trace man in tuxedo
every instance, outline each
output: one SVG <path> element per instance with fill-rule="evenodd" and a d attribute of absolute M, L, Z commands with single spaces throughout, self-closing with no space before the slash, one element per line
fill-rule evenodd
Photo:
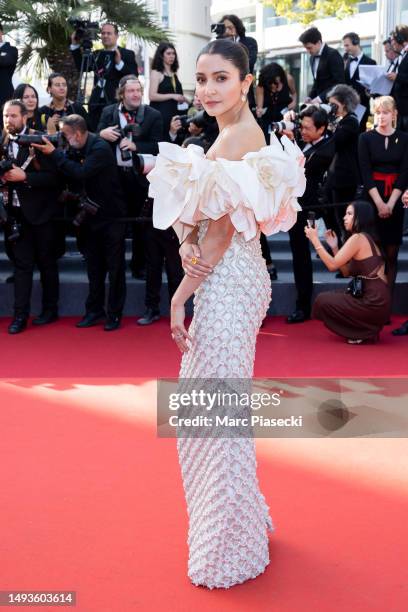
<path fill-rule="evenodd" d="M 127 206 L 127 216 L 132 217 L 137 217 L 141 215 L 142 209 L 146 201 L 149 185 L 146 177 L 138 172 L 138 154 L 158 155 L 158 143 L 162 138 L 163 127 L 162 116 L 160 112 L 142 103 L 143 91 L 140 81 L 134 75 L 129 75 L 122 78 L 119 84 L 118 94 L 119 102 L 104 108 L 97 130 L 102 138 L 109 143 L 115 156 L 121 183 Z M 135 222 L 133 226 L 133 236 L 131 269 L 134 278 L 145 278 L 145 225 L 141 222 Z M 122 131 L 131 127 L 133 131 L 126 136 Z M 123 156 L 129 158 L 124 161 Z"/>
<path fill-rule="evenodd" d="M 390 34 L 391 40 L 391 44 L 394 50 L 399 53 L 397 68 L 395 72 L 387 72 L 387 78 L 394 83 L 390 95 L 394 97 L 396 103 L 398 114 L 398 124 L 399 129 L 408 132 L 408 26 L 402 25 L 396 27 L 394 31 Z"/>
<path fill-rule="evenodd" d="M 319 103 L 327 101 L 326 93 L 337 84 L 345 82 L 344 67 L 344 62 L 339 52 L 335 49 L 328 46 L 322 42 L 322 36 L 319 30 L 315 27 L 311 27 L 301 34 L 299 40 L 310 55 L 310 65 L 314 80 L 313 85 L 310 91 L 308 101 Z"/>
<path fill-rule="evenodd" d="M 103 50 L 93 51 L 92 59 L 88 68 L 94 72 L 94 85 L 89 102 L 89 112 L 92 131 L 96 130 L 103 108 L 116 102 L 116 91 L 123 76 L 131 74 L 138 77 L 138 69 L 134 52 L 118 46 L 118 29 L 116 25 L 108 23 L 101 27 L 101 39 L 103 46 Z M 71 36 L 72 43 L 70 48 L 78 71 L 80 71 L 83 57 L 80 43 L 75 32 Z"/>
<path fill-rule="evenodd" d="M 343 35 L 343 45 L 347 58 L 345 68 L 345 83 L 351 86 L 360 95 L 360 103 L 367 109 L 360 122 L 360 132 L 365 132 L 367 122 L 370 112 L 370 99 L 364 86 L 359 82 L 360 78 L 359 73 L 359 66 L 370 65 L 376 65 L 376 61 L 369 57 L 362 52 L 360 44 L 360 39 L 357 33 L 351 32 Z"/>
<path fill-rule="evenodd" d="M 13 163 L 14 168 L 2 175 L 7 187 L 7 208 L 8 220 L 5 237 L 9 244 L 14 268 L 14 318 L 8 329 L 9 334 L 21 333 L 26 327 L 29 317 L 34 265 L 39 267 L 42 289 L 42 313 L 33 320 L 33 324 L 42 326 L 58 319 L 59 282 L 57 261 L 56 236 L 54 218 L 58 213 L 58 198 L 60 191 L 57 169 L 54 164 L 39 153 L 34 154 L 29 147 L 20 146 L 15 139 L 18 135 L 26 133 L 27 111 L 21 100 L 12 100 L 5 103 L 3 113 L 3 119 L 5 134 L 2 146 L 4 157 Z"/>
<path fill-rule="evenodd" d="M 12 78 L 15 70 L 18 58 L 18 53 L 17 48 L 11 45 L 3 40 L 3 27 L 0 22 L 0 110 L 4 103 L 12 97 L 14 89 L 12 82 Z"/>
<path fill-rule="evenodd" d="M 383 41 L 384 52 L 385 56 L 388 61 L 388 64 L 386 68 L 386 72 L 388 73 L 392 72 L 396 72 L 398 64 L 399 53 L 394 50 L 391 44 L 391 40 L 392 39 L 388 38 Z"/>
<path fill-rule="evenodd" d="M 314 105 L 310 105 L 300 113 L 302 146 L 305 159 L 306 191 L 298 200 L 303 209 L 298 213 L 296 223 L 289 231 L 290 244 L 293 258 L 293 267 L 297 294 L 296 307 L 293 313 L 286 318 L 288 323 L 300 323 L 309 319 L 311 312 L 311 303 L 313 288 L 313 270 L 309 242 L 305 234 L 304 229 L 307 224 L 308 212 L 314 208 L 318 202 L 324 177 L 334 157 L 334 147 L 331 137 L 327 134 L 328 116 L 324 110 Z"/>
<path fill-rule="evenodd" d="M 45 145 L 33 145 L 50 157 L 62 173 L 83 189 L 83 193 L 99 208 L 87 212 L 83 223 L 85 232 L 84 241 L 84 252 L 86 259 L 89 284 L 89 292 L 86 304 L 86 314 L 76 325 L 81 328 L 91 327 L 105 320 L 105 332 L 119 329 L 126 295 L 125 270 L 125 225 L 122 220 L 126 210 L 113 153 L 108 143 L 97 135 L 89 132 L 84 118 L 76 114 L 63 117 L 60 123 L 62 132 L 70 147 L 68 152 L 58 150 L 44 137 Z M 105 282 L 107 273 L 109 280 L 107 318 L 105 314 Z"/>

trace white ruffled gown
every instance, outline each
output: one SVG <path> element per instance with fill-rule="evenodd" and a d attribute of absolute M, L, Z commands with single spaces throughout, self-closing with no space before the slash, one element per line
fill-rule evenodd
<path fill-rule="evenodd" d="M 180 373 L 181 379 L 252 379 L 256 338 L 271 299 L 271 284 L 259 243 L 259 227 L 269 234 L 293 226 L 299 206 L 296 199 L 305 190 L 300 150 L 286 142 L 284 150 L 278 142 L 256 153 L 250 154 L 238 162 L 206 160 L 201 148 L 191 144 L 186 150 L 167 143 L 160 143 L 160 153 L 155 168 L 148 176 L 151 196 L 155 198 L 153 220 L 156 227 L 163 228 L 173 225 L 182 240 L 194 225 L 199 224 L 199 242 L 204 237 L 209 218 L 216 219 L 228 213 L 236 229 L 229 247 L 211 275 L 206 278 L 195 293 L 193 319 L 188 332 L 193 338 L 190 350 L 183 355 Z M 189 519 L 188 545 L 189 549 L 188 574 L 194 585 L 227 588 L 258 576 L 269 563 L 267 528 L 273 529 L 267 506 L 258 484 L 254 440 L 250 438 L 178 438 L 177 444 Z"/>

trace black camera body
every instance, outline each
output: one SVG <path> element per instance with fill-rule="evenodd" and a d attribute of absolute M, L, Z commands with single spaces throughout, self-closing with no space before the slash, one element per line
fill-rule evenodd
<path fill-rule="evenodd" d="M 97 40 L 98 35 L 100 27 L 98 22 L 92 22 L 88 20 L 72 17 L 68 19 L 68 23 L 73 27 L 75 32 L 75 36 L 79 44 L 85 49 L 91 49 L 93 41 Z"/>
<path fill-rule="evenodd" d="M 81 195 L 79 198 L 79 211 L 73 220 L 73 226 L 80 227 L 89 216 L 95 216 L 100 209 L 100 205 L 95 202 L 85 195 Z"/>
<path fill-rule="evenodd" d="M 65 143 L 66 145 L 66 140 L 63 133 L 59 132 L 55 134 L 40 133 L 36 134 L 19 134 L 15 136 L 10 137 L 10 140 L 14 141 L 20 146 L 30 147 L 33 144 L 44 144 L 43 137 L 47 138 L 55 147 L 61 148 Z"/>
<path fill-rule="evenodd" d="M 131 138 L 140 136 L 141 132 L 141 128 L 139 124 L 135 123 L 128 123 L 127 125 L 120 129 L 120 135 L 121 139 L 131 137 Z M 132 151 L 120 149 L 122 161 L 128 161 L 132 160 Z"/>
<path fill-rule="evenodd" d="M 0 180 L 2 176 L 13 168 L 13 164 L 12 160 L 8 159 L 2 159 L 0 162 Z"/>
<path fill-rule="evenodd" d="M 215 35 L 216 39 L 223 38 L 225 35 L 226 28 L 225 24 L 221 22 L 222 23 L 219 23 L 211 24 L 211 33 Z"/>
<path fill-rule="evenodd" d="M 16 242 L 20 238 L 21 234 L 21 225 L 14 217 L 10 217 L 7 212 L 5 205 L 4 198 L 4 194 L 0 191 L 0 226 L 5 228 L 9 228 L 9 230 L 6 234 L 8 242 Z"/>

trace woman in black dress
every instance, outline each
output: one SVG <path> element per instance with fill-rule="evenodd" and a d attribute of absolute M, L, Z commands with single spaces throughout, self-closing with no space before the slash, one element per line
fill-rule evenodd
<path fill-rule="evenodd" d="M 150 77 L 149 98 L 151 107 L 156 109 L 162 114 L 163 120 L 163 137 L 166 142 L 170 140 L 169 132 L 171 119 L 176 115 L 185 114 L 188 108 L 187 101 L 183 94 L 183 88 L 177 76 L 179 65 L 175 46 L 167 42 L 163 42 L 159 44 L 153 59 Z"/>
<path fill-rule="evenodd" d="M 267 143 L 269 143 L 270 137 L 269 135 L 271 123 L 281 121 L 283 118 L 281 111 L 286 109 L 291 110 L 296 107 L 297 97 L 295 83 L 293 77 L 284 70 L 278 63 L 273 62 L 266 65 L 261 69 L 258 82 L 256 89 L 256 115 L 261 126 L 264 132 Z"/>
<path fill-rule="evenodd" d="M 327 328 L 346 339 L 351 344 L 359 344 L 378 340 L 379 333 L 389 318 L 391 303 L 390 294 L 384 270 L 385 262 L 379 246 L 379 240 L 376 232 L 375 215 L 371 202 L 357 201 L 348 205 L 344 218 L 344 226 L 349 237 L 339 251 L 337 236 L 333 230 L 326 230 L 326 242 L 333 252 L 333 256 L 328 253 L 320 242 L 316 228 L 305 227 L 305 233 L 319 254 L 322 261 L 330 271 L 341 270 L 344 276 L 360 276 L 362 281 L 362 295 L 356 297 L 350 292 L 331 291 L 320 293 L 314 302 L 312 316 L 323 321 Z"/>
<path fill-rule="evenodd" d="M 376 127 L 371 131 L 361 134 L 359 140 L 359 155 L 360 169 L 365 190 L 374 207 L 377 214 L 377 222 L 380 241 L 386 257 L 386 272 L 389 286 L 392 293 L 397 271 L 397 257 L 402 240 L 403 226 L 403 205 L 401 199 L 402 192 L 408 185 L 408 134 L 395 128 L 397 113 L 394 99 L 388 95 L 374 99 L 374 117 Z"/>
<path fill-rule="evenodd" d="M 59 122 L 62 117 L 72 114 L 78 114 L 84 118 L 89 128 L 89 117 L 87 112 L 82 105 L 68 99 L 68 87 L 66 79 L 61 73 L 54 72 L 49 75 L 47 86 L 47 91 L 51 97 L 50 103 L 41 107 L 39 111 L 41 119 L 42 129 L 50 133 L 56 133 L 59 129 Z"/>
<path fill-rule="evenodd" d="M 18 99 L 22 101 L 27 110 L 27 128 L 38 131 L 42 131 L 39 109 L 39 98 L 37 90 L 32 86 L 26 83 L 22 83 L 18 85 L 13 94 L 13 99 Z"/>

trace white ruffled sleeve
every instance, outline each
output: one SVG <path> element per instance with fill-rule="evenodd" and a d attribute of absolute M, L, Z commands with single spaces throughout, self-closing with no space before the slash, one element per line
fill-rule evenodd
<path fill-rule="evenodd" d="M 249 240 L 255 237 L 259 228 L 267 235 L 290 229 L 296 220 L 297 211 L 301 209 L 296 199 L 303 194 L 306 185 L 303 166 L 303 156 L 299 148 L 284 136 L 281 142 L 274 136 L 270 146 L 265 146 L 260 151 L 246 154 L 241 161 L 230 161 L 225 159 L 207 160 L 201 147 L 191 145 L 184 149 L 169 143 L 159 143 L 160 152 L 155 167 L 147 177 L 150 182 L 149 195 L 154 198 L 153 223 L 156 228 L 165 229 L 172 224 L 181 242 L 199 221 L 206 219 L 216 220 L 228 213 L 236 230 Z"/>

